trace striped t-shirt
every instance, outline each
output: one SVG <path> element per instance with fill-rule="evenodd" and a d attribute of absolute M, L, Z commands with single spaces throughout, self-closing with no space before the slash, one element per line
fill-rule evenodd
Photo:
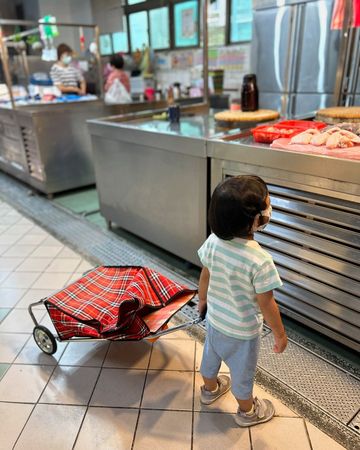
<path fill-rule="evenodd" d="M 68 87 L 77 87 L 79 82 L 83 81 L 83 77 L 80 71 L 74 67 L 70 65 L 64 67 L 57 64 L 54 64 L 51 69 L 50 76 L 54 85 L 62 85 Z"/>
<path fill-rule="evenodd" d="M 240 339 L 252 339 L 261 333 L 263 322 L 263 318 L 255 295 L 280 287 L 282 283 L 271 256 L 256 241 L 237 238 L 228 241 L 218 238 L 215 234 L 211 234 L 202 246 L 198 252 L 201 262 L 210 271 L 210 276 L 207 300 L 207 319 L 214 328 L 226 335 Z"/>

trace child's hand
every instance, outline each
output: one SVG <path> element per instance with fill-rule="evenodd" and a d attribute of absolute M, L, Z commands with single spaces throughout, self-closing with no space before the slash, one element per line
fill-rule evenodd
<path fill-rule="evenodd" d="M 287 345 L 287 335 L 284 333 L 283 335 L 279 336 L 274 335 L 275 343 L 273 349 L 274 352 L 277 353 L 281 353 L 286 349 Z"/>
<path fill-rule="evenodd" d="M 207 309 L 207 303 L 205 303 L 199 302 L 198 307 L 199 315 L 202 320 L 204 320 L 206 315 Z"/>

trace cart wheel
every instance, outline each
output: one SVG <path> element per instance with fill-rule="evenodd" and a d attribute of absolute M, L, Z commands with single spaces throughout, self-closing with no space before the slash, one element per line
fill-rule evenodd
<path fill-rule="evenodd" d="M 55 353 L 57 349 L 57 344 L 55 339 L 50 330 L 43 326 L 39 325 L 34 328 L 33 332 L 33 336 L 36 343 L 41 350 L 45 353 L 49 355 L 51 355 Z"/>

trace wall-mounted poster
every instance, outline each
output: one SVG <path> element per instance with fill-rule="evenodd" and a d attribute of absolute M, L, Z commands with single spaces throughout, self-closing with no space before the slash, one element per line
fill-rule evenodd
<path fill-rule="evenodd" d="M 175 47 L 181 47 L 195 46 L 199 44 L 198 28 L 198 2 L 194 0 L 174 4 L 174 8 L 175 38 Z"/>
<path fill-rule="evenodd" d="M 250 41 L 252 37 L 252 18 L 253 14 L 252 9 L 252 0 L 231 0 L 231 11 L 230 42 L 241 42 Z"/>

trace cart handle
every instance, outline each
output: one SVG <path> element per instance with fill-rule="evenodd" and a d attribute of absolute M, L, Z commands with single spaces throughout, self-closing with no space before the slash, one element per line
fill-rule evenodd
<path fill-rule="evenodd" d="M 197 318 L 190 321 L 173 327 L 165 330 L 159 331 L 155 333 L 145 337 L 144 339 L 152 339 L 163 336 L 182 329 L 195 325 L 199 323 L 203 320 L 201 317 L 197 317 Z"/>
<path fill-rule="evenodd" d="M 33 307 L 43 304 L 46 299 L 43 299 L 37 302 L 33 303 L 31 303 L 28 307 L 28 311 L 35 325 L 36 326 L 40 325 L 39 324 L 32 310 Z"/>

